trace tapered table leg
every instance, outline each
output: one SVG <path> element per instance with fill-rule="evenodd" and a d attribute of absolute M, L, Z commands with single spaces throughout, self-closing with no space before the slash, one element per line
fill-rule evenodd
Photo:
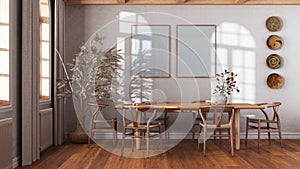
<path fill-rule="evenodd" d="M 236 150 L 240 150 L 240 109 L 235 109 L 235 114 L 233 126 L 234 128 L 234 132 L 235 144 L 235 148 Z"/>

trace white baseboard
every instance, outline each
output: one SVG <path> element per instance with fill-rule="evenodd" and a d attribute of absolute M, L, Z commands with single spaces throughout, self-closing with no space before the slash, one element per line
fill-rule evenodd
<path fill-rule="evenodd" d="M 169 139 L 192 139 L 192 133 L 187 133 L 189 134 L 183 133 L 169 133 Z M 283 132 L 282 134 L 282 138 L 285 139 L 300 139 L 300 133 L 296 132 Z M 95 138 L 100 139 L 112 139 L 112 134 L 108 133 L 96 133 L 95 136 Z M 248 139 L 257 139 L 257 132 L 250 132 L 248 135 Z M 261 135 L 261 139 L 267 139 L 267 133 L 262 133 Z M 271 133 L 271 138 L 278 138 L 278 134 L 276 133 Z M 245 139 L 245 133 L 241 133 L 240 137 L 241 139 Z M 118 131 L 118 139 L 121 139 L 122 137 L 122 133 L 119 133 Z M 197 138 L 197 134 L 195 134 L 195 138 Z M 163 139 L 165 135 L 163 132 Z"/>
<path fill-rule="evenodd" d="M 282 135 L 282 139 L 300 139 L 300 133 L 288 132 L 283 132 Z M 258 137 L 257 133 L 249 133 L 248 136 L 249 139 L 257 139 Z M 278 133 L 271 133 L 271 138 L 279 138 Z M 261 133 L 261 139 L 267 139 L 267 133 Z M 243 139 L 245 138 L 245 133 L 241 133 L 240 138 Z"/>
<path fill-rule="evenodd" d="M 15 157 L 14 159 L 13 157 L 12 164 L 13 162 L 12 167 L 13 168 L 17 168 L 21 163 L 21 158 L 19 157 Z"/>

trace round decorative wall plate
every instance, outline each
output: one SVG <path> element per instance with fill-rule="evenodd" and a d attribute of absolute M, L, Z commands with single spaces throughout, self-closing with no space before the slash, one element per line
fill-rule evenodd
<path fill-rule="evenodd" d="M 281 30 L 283 23 L 282 25 L 282 21 L 280 17 L 274 16 L 269 17 L 266 21 L 266 26 L 269 31 L 274 32 Z"/>
<path fill-rule="evenodd" d="M 276 50 L 281 48 L 283 44 L 282 38 L 280 36 L 276 35 L 270 35 L 267 40 L 267 44 L 268 48 L 272 50 Z"/>
<path fill-rule="evenodd" d="M 272 54 L 268 56 L 266 60 L 266 63 L 269 68 L 274 69 L 278 69 L 281 65 L 281 57 L 279 55 L 275 54 Z"/>
<path fill-rule="evenodd" d="M 269 75 L 267 79 L 267 84 L 270 88 L 274 89 L 278 89 L 282 86 L 283 82 L 283 79 L 281 75 L 280 77 L 280 75 L 276 73 L 273 73 Z"/>

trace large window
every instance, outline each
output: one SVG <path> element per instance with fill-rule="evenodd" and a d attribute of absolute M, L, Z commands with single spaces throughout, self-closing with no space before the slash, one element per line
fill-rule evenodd
<path fill-rule="evenodd" d="M 50 82 L 51 65 L 50 58 L 50 23 L 49 10 L 50 12 L 49 4 L 48 0 L 40 0 L 40 100 L 50 100 L 50 91 L 51 93 Z"/>
<path fill-rule="evenodd" d="M 11 0 L 0 0 L 0 106 L 6 106 L 10 105 L 10 58 L 9 53 L 10 55 L 9 48 L 9 20 L 9 1 Z"/>

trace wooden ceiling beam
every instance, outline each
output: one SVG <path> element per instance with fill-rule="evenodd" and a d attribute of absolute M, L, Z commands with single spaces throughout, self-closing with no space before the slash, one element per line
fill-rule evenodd
<path fill-rule="evenodd" d="M 126 4 L 126 0 L 117 0 L 118 4 Z"/>
<path fill-rule="evenodd" d="M 178 4 L 178 5 L 182 4 L 195 5 L 300 5 L 300 0 L 64 0 L 65 4 L 68 5 L 120 5 L 124 4 L 129 5 L 174 5 Z"/>
<path fill-rule="evenodd" d="M 176 0 L 177 4 L 183 4 L 187 2 L 187 0 Z"/>
<path fill-rule="evenodd" d="M 233 3 L 236 4 L 243 4 L 247 2 L 248 1 L 250 0 L 233 0 Z"/>

